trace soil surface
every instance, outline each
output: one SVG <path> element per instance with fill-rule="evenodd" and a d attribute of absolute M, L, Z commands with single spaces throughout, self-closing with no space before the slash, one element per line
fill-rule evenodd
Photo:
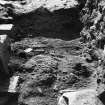
<path fill-rule="evenodd" d="M 105 30 L 105 0 L 52 0 L 54 1 L 46 0 L 4 0 L 0 0 L 0 24 L 6 24 L 10 23 L 14 25 L 10 33 L 8 34 L 11 38 L 11 56 L 10 61 L 8 65 L 11 75 L 12 76 L 18 75 L 20 77 L 17 88 L 17 92 L 19 93 L 18 101 L 18 105 L 57 105 L 58 102 L 59 92 L 65 89 L 71 90 L 88 89 L 92 89 L 96 91 L 98 97 L 94 101 L 99 99 L 105 104 L 104 98 L 105 94 L 105 51 L 105 36 L 104 38 Z M 92 100 L 91 98 L 87 98 L 86 101 Z M 91 95 L 88 94 L 87 97 L 90 97 Z"/>
<path fill-rule="evenodd" d="M 12 54 L 11 59 L 9 65 L 10 70 L 12 70 L 13 68 L 14 75 L 19 75 L 20 79 L 18 84 L 17 91 L 19 92 L 19 96 L 18 100 L 19 104 L 32 105 L 38 104 L 42 105 L 46 104 L 50 105 L 54 105 L 57 104 L 57 98 L 59 94 L 59 91 L 65 89 L 86 89 L 90 88 L 97 89 L 98 91 L 97 80 L 97 72 L 99 67 L 100 71 L 102 68 L 98 66 L 98 61 L 93 61 L 90 55 L 84 53 L 84 57 L 82 53 L 85 45 L 81 42 L 79 38 L 71 41 L 65 41 L 60 39 L 56 39 L 40 37 L 35 37 L 37 38 L 26 38 L 20 41 L 11 44 L 12 50 Z M 31 48 L 31 52 L 25 52 L 25 50 Z"/>

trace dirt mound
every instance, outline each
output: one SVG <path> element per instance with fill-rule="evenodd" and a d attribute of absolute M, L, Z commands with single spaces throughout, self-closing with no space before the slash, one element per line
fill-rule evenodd
<path fill-rule="evenodd" d="M 87 62 L 86 58 L 81 56 L 82 52 L 83 45 L 79 42 L 79 39 L 72 41 L 65 41 L 57 39 L 50 39 L 38 37 L 39 38 L 29 39 L 28 38 L 18 42 L 16 42 L 11 45 L 12 49 L 12 54 L 9 66 L 10 69 L 15 68 L 14 75 L 20 75 L 20 80 L 18 88 L 18 90 L 20 94 L 19 99 L 19 103 L 21 104 L 25 104 L 32 105 L 36 103 L 41 104 L 48 104 L 53 105 L 57 104 L 57 99 L 59 91 L 63 89 L 71 88 L 76 89 L 92 87 L 92 88 L 96 88 L 97 84 L 96 79 L 96 68 L 97 62 Z M 27 48 L 33 49 L 29 52 L 25 52 Z"/>

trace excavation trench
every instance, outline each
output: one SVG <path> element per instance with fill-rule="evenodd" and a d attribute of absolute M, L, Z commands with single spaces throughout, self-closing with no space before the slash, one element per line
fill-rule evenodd
<path fill-rule="evenodd" d="M 80 20 L 79 21 L 80 10 L 78 8 L 62 9 L 57 10 L 53 12 L 48 11 L 47 9 L 41 8 L 30 14 L 26 14 L 19 16 L 14 16 L 14 22 L 13 20 L 14 27 L 12 31 L 14 37 L 18 39 L 19 38 L 27 37 L 32 37 L 41 36 L 51 38 L 58 38 L 66 40 L 70 40 L 81 37 L 80 36 L 80 34 L 79 34 L 83 26 Z"/>
<path fill-rule="evenodd" d="M 31 13 L 27 14 L 19 15 L 10 14 L 13 16 L 13 20 L 7 21 L 0 21 L 1 24 L 6 23 L 10 23 L 14 25 L 12 29 L 8 34 L 14 41 L 20 40 L 27 37 L 34 38 L 39 36 L 39 37 L 54 38 L 58 39 L 69 40 L 69 41 L 77 38 L 80 38 L 80 32 L 82 29 L 83 25 L 79 19 L 80 13 L 80 8 L 60 9 L 53 12 L 47 11 L 49 10 L 42 8 L 40 8 L 35 11 Z M 55 60 L 48 56 L 45 56 L 43 52 L 39 51 L 38 54 L 39 52 L 39 59 L 45 59 L 43 62 L 49 64 L 49 62 L 46 61 L 48 57 L 48 61 L 51 60 L 51 64 L 49 65 L 48 65 L 49 69 L 51 72 L 47 74 L 49 71 L 45 72 L 44 77 L 45 80 L 43 80 L 43 76 L 41 76 L 38 74 L 41 79 L 42 79 L 39 83 L 40 86 L 35 88 L 36 90 L 32 91 L 30 90 L 32 87 L 28 87 L 28 85 L 30 86 L 30 84 L 34 85 L 37 85 L 35 84 L 33 84 L 34 82 L 30 79 L 27 81 L 21 83 L 19 84 L 24 86 L 23 87 L 20 91 L 19 89 L 20 94 L 19 99 L 19 104 L 22 105 L 20 104 L 24 105 L 25 104 L 30 105 L 30 100 L 33 100 L 33 105 L 35 102 L 39 102 L 40 105 L 42 105 L 42 102 L 41 104 L 40 100 L 43 102 L 43 105 L 47 103 L 46 102 L 50 104 L 50 105 L 55 104 L 53 105 L 57 104 L 56 99 L 58 97 L 55 97 L 57 93 L 55 92 L 50 94 L 53 96 L 50 96 L 49 92 L 53 90 L 52 87 L 50 87 L 54 83 L 56 79 L 55 78 L 56 72 L 52 73 L 52 70 L 53 70 L 57 69 L 56 65 L 57 65 Z M 18 72 L 21 76 L 21 72 L 23 77 L 25 77 L 27 76 L 24 76 L 25 72 L 20 70 L 24 70 L 23 68 L 19 68 L 15 66 L 20 66 L 24 60 L 30 60 L 28 59 L 23 57 L 23 58 L 18 56 L 19 54 L 16 55 L 12 55 L 9 67 L 11 70 L 11 68 L 13 69 L 17 68 L 17 70 L 21 69 L 19 70 L 21 71 L 15 71 L 14 69 L 14 74 Z M 46 47 L 47 46 L 46 49 L 43 49 L 43 46 L 38 45 L 40 50 L 41 47 L 43 51 L 44 50 L 56 50 L 54 49 L 49 49 L 48 47 L 44 41 L 43 38 L 39 40 L 39 39 L 34 42 L 38 41 L 40 42 L 37 43 L 40 43 L 42 39 L 43 44 L 41 42 L 41 45 L 43 45 L 44 43 Z M 58 44 L 58 46 L 60 46 L 64 47 L 64 51 L 63 49 L 61 49 L 64 54 L 66 52 L 66 48 L 64 46 L 62 41 L 58 40 L 61 44 L 57 43 L 58 42 L 54 39 L 52 40 L 56 42 L 52 44 Z M 34 75 L 34 76 L 28 71 L 30 76 L 29 78 L 36 76 L 36 72 Z M 62 56 L 60 50 L 56 51 L 58 54 L 58 55 Z M 52 80 L 49 82 L 49 86 L 45 86 L 48 80 Z M 29 95 L 28 101 L 26 97 L 28 97 L 27 94 L 30 95 L 32 95 L 33 97 L 30 97 Z M 49 87 L 52 89 L 45 90 L 46 87 L 48 88 Z M 44 95 L 40 92 L 43 91 L 44 91 L 45 94 Z M 54 68 L 53 69 L 52 62 L 52 60 L 54 64 Z M 17 95 L 16 96 L 16 101 L 13 103 L 17 102 Z M 68 41 L 67 45 L 69 46 L 70 44 Z M 40 52 L 42 53 L 41 58 L 40 56 Z M 34 56 L 38 55 L 34 53 L 33 57 Z M 69 48 L 68 46 L 68 52 L 66 53 L 69 53 Z M 14 63 L 20 63 L 20 65 L 16 64 Z M 40 70 L 41 73 L 44 69 L 42 68 L 42 71 Z M 39 95 L 34 97 L 35 94 Z M 15 58 L 14 60 L 12 57 L 12 56 Z M 52 103 L 53 99 L 55 101 Z M 28 89 L 29 90 L 24 90 L 24 89 Z M 65 40 L 65 44 L 66 46 L 66 42 Z M 51 65 L 51 69 L 51 71 L 50 69 L 50 67 Z M 76 78 L 76 79 L 78 78 L 74 77 L 72 78 Z M 22 78 L 23 80 L 21 81 L 24 81 L 24 79 Z M 30 83 L 29 85 L 28 83 L 29 81 Z M 51 41 L 47 42 L 50 43 Z M 25 42 L 28 43 L 28 42 L 29 41 Z M 77 43 L 76 47 L 78 45 Z M 23 45 L 22 45 L 23 47 L 25 46 Z M 20 48 L 16 49 L 19 50 L 19 49 Z M 35 83 L 37 83 L 37 81 L 35 82 Z M 43 96 L 46 95 L 46 97 Z M 9 99 L 12 100 L 12 99 L 13 98 Z M 13 50 L 16 48 L 12 49 Z M 50 53 L 49 51 L 48 54 Z M 41 88 L 39 87 L 42 86 Z M 23 92 L 22 90 L 23 88 Z M 54 99 L 53 97 L 54 95 Z"/>

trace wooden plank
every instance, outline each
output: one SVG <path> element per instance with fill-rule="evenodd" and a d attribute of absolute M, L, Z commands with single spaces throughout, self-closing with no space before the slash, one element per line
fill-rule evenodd
<path fill-rule="evenodd" d="M 13 24 L 0 24 L 0 30 L 11 30 L 13 26 Z"/>

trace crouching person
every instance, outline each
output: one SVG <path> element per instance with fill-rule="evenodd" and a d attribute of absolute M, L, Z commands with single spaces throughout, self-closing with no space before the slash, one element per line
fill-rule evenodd
<path fill-rule="evenodd" d="M 10 45 L 9 40 L 8 33 L 10 33 L 11 28 L 12 30 L 13 25 L 11 24 L 2 24 L 4 25 L 0 25 L 0 105 L 10 105 L 9 100 L 10 102 L 10 97 L 14 95 L 13 94 L 9 92 L 8 92 L 10 84 L 10 79 L 8 67 L 8 64 L 10 56 Z"/>

